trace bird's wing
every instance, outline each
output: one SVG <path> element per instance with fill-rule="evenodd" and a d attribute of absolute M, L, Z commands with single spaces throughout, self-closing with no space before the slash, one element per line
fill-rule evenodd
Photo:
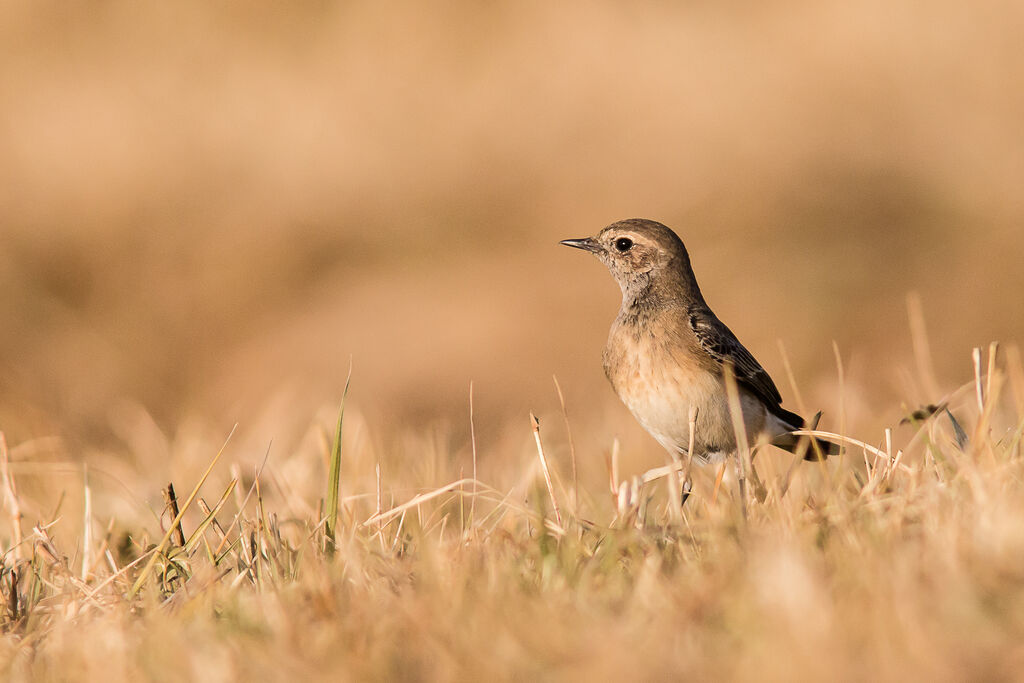
<path fill-rule="evenodd" d="M 688 318 L 690 326 L 703 350 L 722 366 L 728 362 L 732 364 L 737 381 L 752 390 L 769 408 L 780 405 L 782 401 L 780 393 L 768 374 L 725 324 L 720 321 L 709 309 L 703 306 L 690 307 Z"/>

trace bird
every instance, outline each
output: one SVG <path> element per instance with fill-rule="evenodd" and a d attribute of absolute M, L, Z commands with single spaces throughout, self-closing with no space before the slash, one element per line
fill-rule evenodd
<path fill-rule="evenodd" d="M 718 464 L 738 449 L 724 376 L 730 366 L 736 381 L 748 444 L 764 436 L 773 444 L 792 452 L 804 452 L 805 459 L 816 460 L 839 451 L 837 445 L 818 439 L 800 446 L 801 437 L 791 433 L 807 426 L 803 417 L 782 407 L 782 398 L 770 375 L 709 307 L 697 283 L 686 247 L 676 233 L 658 221 L 637 218 L 613 222 L 593 237 L 562 240 L 560 244 L 591 252 L 607 267 L 622 291 L 621 307 L 611 327 L 603 355 L 603 368 L 613 390 L 644 429 L 673 456 L 690 455 L 693 462 Z M 692 454 L 687 452 L 691 443 L 690 424 L 692 407 L 696 409 Z"/>

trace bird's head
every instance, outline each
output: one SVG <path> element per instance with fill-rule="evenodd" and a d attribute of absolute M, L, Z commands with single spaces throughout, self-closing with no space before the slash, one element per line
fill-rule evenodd
<path fill-rule="evenodd" d="M 696 289 L 688 254 L 682 241 L 671 229 L 656 221 L 644 219 L 629 219 L 614 223 L 606 227 L 593 237 L 564 240 L 561 244 L 589 251 L 599 258 L 607 267 L 626 295 L 641 287 L 676 284 L 688 290 L 691 284 Z"/>

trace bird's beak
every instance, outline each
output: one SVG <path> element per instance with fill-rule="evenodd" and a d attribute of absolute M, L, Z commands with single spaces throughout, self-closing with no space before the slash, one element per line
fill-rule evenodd
<path fill-rule="evenodd" d="M 573 239 L 569 239 L 561 241 L 560 244 L 596 253 L 603 251 L 600 245 L 593 237 L 586 237 L 588 238 Z"/>

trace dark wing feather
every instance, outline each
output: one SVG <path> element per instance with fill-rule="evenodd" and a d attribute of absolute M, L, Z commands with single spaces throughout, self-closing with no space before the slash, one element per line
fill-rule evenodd
<path fill-rule="evenodd" d="M 697 306 L 689 309 L 689 323 L 702 349 L 720 364 L 732 363 L 737 381 L 751 390 L 772 410 L 782 403 L 781 395 L 768 374 L 725 324 L 720 321 L 707 307 Z"/>

